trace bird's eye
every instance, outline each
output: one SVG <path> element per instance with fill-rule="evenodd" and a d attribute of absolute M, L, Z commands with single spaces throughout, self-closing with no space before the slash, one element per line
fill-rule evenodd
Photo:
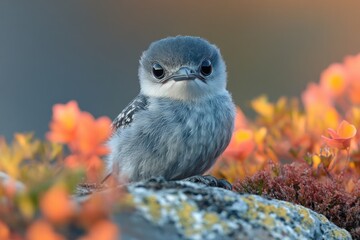
<path fill-rule="evenodd" d="M 204 76 L 209 76 L 212 72 L 212 66 L 210 60 L 204 60 L 201 65 L 200 70 L 201 74 Z"/>
<path fill-rule="evenodd" d="M 160 64 L 156 63 L 152 66 L 152 72 L 155 78 L 160 79 L 161 79 L 165 76 L 165 72 L 163 68 Z"/>

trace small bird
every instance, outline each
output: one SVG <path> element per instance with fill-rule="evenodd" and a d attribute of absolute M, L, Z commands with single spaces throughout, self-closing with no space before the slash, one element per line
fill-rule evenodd
<path fill-rule="evenodd" d="M 140 82 L 140 92 L 135 98 L 118 116 L 114 121 L 112 125 L 114 132 L 108 143 L 110 150 L 106 163 L 108 173 L 120 179 L 125 178 L 131 181 L 138 181 L 158 177 L 162 177 L 168 180 L 178 180 L 204 174 L 215 162 L 228 145 L 232 135 L 234 125 L 235 109 L 231 96 L 226 89 L 227 75 L 226 66 L 218 48 L 202 38 L 189 36 L 177 36 L 162 39 L 152 43 L 146 51 L 141 56 L 138 74 Z M 215 181 L 212 176 L 209 181 Z M 197 181 L 202 177 L 196 177 Z"/>

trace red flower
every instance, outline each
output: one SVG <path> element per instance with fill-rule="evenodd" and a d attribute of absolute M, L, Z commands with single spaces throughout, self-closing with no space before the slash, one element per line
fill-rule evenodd
<path fill-rule="evenodd" d="M 341 122 L 336 131 L 330 128 L 329 127 L 328 132 L 330 136 L 330 138 L 323 136 L 322 137 L 323 140 L 331 147 L 337 148 L 341 150 L 344 149 L 348 149 L 350 146 L 351 140 L 356 134 L 357 130 L 354 125 L 350 124 L 346 121 L 345 120 Z"/>

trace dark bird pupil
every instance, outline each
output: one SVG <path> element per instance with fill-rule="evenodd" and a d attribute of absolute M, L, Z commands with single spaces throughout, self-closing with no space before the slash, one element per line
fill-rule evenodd
<path fill-rule="evenodd" d="M 156 63 L 153 66 L 152 71 L 155 78 L 160 79 L 164 77 L 165 73 L 163 68 L 160 64 Z"/>
<path fill-rule="evenodd" d="M 212 68 L 210 60 L 204 60 L 202 63 L 201 67 L 200 71 L 201 69 L 201 73 L 203 76 L 207 76 L 211 74 L 212 70 Z"/>

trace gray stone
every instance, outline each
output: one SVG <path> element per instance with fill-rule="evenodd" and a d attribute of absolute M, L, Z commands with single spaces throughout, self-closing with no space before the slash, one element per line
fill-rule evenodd
<path fill-rule="evenodd" d="M 324 216 L 304 207 L 286 202 L 272 199 L 267 199 L 256 195 L 240 194 L 219 188 L 211 187 L 184 181 L 166 181 L 162 179 L 155 179 L 145 182 L 131 184 L 126 187 L 129 192 L 127 203 L 132 206 L 127 210 L 123 210 L 113 215 L 113 220 L 120 225 L 123 240 L 148 239 L 244 239 L 334 239 L 351 239 L 350 234 L 345 230 L 338 227 L 332 223 Z"/>

